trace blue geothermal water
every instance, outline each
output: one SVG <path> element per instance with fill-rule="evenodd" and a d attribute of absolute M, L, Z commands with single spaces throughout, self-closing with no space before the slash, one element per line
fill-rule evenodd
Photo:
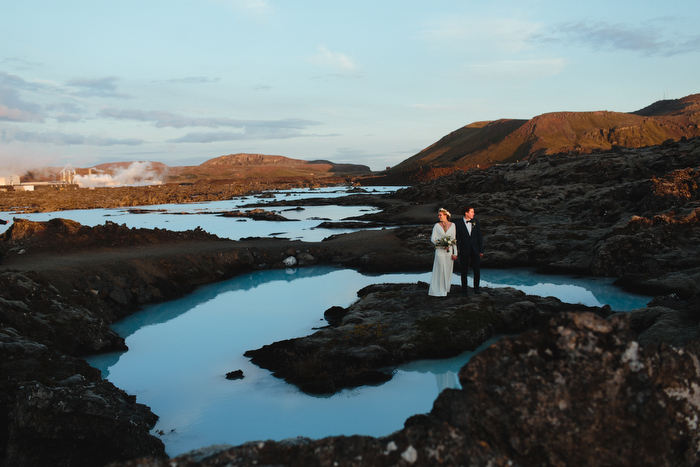
<path fill-rule="evenodd" d="M 103 372 L 103 376 L 150 407 L 161 417 L 154 430 L 165 443 L 168 454 L 172 456 L 213 444 L 235 445 L 254 440 L 279 439 L 300 436 L 319 438 L 335 435 L 387 435 L 403 427 L 404 421 L 411 415 L 428 412 L 439 392 L 445 388 L 459 387 L 456 374 L 474 353 L 469 352 L 453 359 L 413 362 L 397 368 L 393 380 L 379 386 L 365 386 L 325 397 L 307 395 L 252 364 L 242 353 L 276 341 L 307 335 L 325 324 L 322 312 L 334 305 L 346 307 L 357 299 L 356 291 L 371 283 L 429 281 L 430 273 L 365 275 L 353 270 L 323 267 L 257 272 L 205 287 L 182 299 L 151 306 L 113 326 L 125 338 L 130 351 L 91 357 L 88 361 Z M 564 301 L 598 306 L 608 303 L 615 310 L 623 311 L 643 307 L 649 298 L 626 294 L 611 284 L 612 279 L 584 279 L 561 276 L 541 276 L 526 270 L 482 270 L 482 283 L 487 287 L 509 286 L 540 295 L 557 297 Z M 226 372 L 243 370 L 244 380 L 225 380 Z M 459 276 L 454 275 L 453 282 L 458 284 Z"/>

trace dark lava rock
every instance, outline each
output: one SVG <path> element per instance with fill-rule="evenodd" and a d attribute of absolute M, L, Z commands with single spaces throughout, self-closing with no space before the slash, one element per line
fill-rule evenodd
<path fill-rule="evenodd" d="M 662 346 L 659 350 L 642 348 L 629 330 L 625 315 L 603 320 L 589 313 L 562 315 L 536 331 L 513 338 L 505 338 L 473 360 L 460 371 L 461 390 L 446 390 L 437 399 L 430 416 L 461 430 L 466 436 L 484 441 L 493 448 L 524 465 L 693 465 L 698 461 L 697 443 L 700 433 L 696 423 L 700 410 L 697 403 L 699 374 L 697 343 L 683 350 Z"/>
<path fill-rule="evenodd" d="M 107 321 L 114 316 L 110 309 L 94 294 L 81 295 L 65 291 L 63 297 L 52 283 L 32 274 L 0 273 L 0 325 L 33 341 L 47 345 L 59 351 L 74 355 L 84 355 L 110 351 L 127 350 L 123 339 L 110 328 Z"/>
<path fill-rule="evenodd" d="M 239 211 L 231 211 L 222 213 L 219 215 L 223 217 L 244 218 L 249 218 L 254 220 L 271 221 L 293 221 L 273 212 L 262 209 L 254 209 L 247 211 L 243 212 Z"/>
<path fill-rule="evenodd" d="M 314 228 L 321 229 L 361 229 L 376 228 L 387 227 L 388 223 L 372 222 L 348 221 L 329 221 L 325 222 L 322 222 Z"/>
<path fill-rule="evenodd" d="M 129 228 L 124 224 L 120 225 L 110 221 L 93 227 L 85 226 L 75 221 L 61 218 L 55 218 L 45 222 L 37 222 L 15 217 L 12 225 L 0 237 L 0 257 L 23 250 L 27 252 L 65 252 L 75 250 L 98 247 L 117 247 L 156 244 L 167 242 L 180 242 L 196 240 L 217 241 L 225 242 L 226 240 L 206 232 L 198 226 L 191 230 L 180 232 L 176 232 L 160 229 Z"/>
<path fill-rule="evenodd" d="M 157 457 L 165 455 L 162 441 L 148 434 L 158 418 L 148 407 L 136 403 L 134 398 L 101 378 L 100 372 L 87 364 L 84 360 L 71 357 L 51 349 L 47 346 L 22 337 L 13 328 L 3 327 L 0 331 L 0 437 L 0 464 L 10 466 L 87 466 L 102 465 L 110 461 L 148 455 Z"/>
<path fill-rule="evenodd" d="M 243 371 L 239 369 L 239 370 L 232 371 L 227 373 L 226 375 L 226 379 L 229 380 L 236 380 L 243 379 L 244 377 Z"/>
<path fill-rule="evenodd" d="M 324 312 L 331 326 L 319 330 L 310 336 L 277 342 L 245 353 L 256 365 L 273 371 L 274 375 L 298 386 L 302 391 L 313 394 L 334 393 L 344 388 L 386 381 L 392 377 L 391 367 L 405 362 L 421 359 L 449 358 L 468 350 L 473 350 L 494 335 L 521 332 L 563 311 L 594 311 L 602 316 L 610 314 L 609 307 L 599 308 L 564 303 L 555 298 L 531 296 L 512 288 L 484 289 L 482 294 L 462 298 L 459 285 L 454 287 L 446 299 L 427 296 L 427 283 L 412 284 L 380 284 L 367 286 L 358 292 L 360 299 L 347 309 L 336 307 Z"/>
<path fill-rule="evenodd" d="M 342 323 L 342 319 L 347 315 L 348 311 L 346 308 L 341 307 L 337 306 L 333 306 L 324 312 L 324 319 L 332 326 L 337 327 Z"/>
<path fill-rule="evenodd" d="M 627 313 L 631 328 L 638 336 L 638 340 L 642 346 L 655 346 L 666 344 L 679 348 L 683 348 L 694 341 L 700 341 L 700 290 L 692 300 L 681 300 L 676 296 L 664 296 L 655 298 L 644 308 Z"/>
<path fill-rule="evenodd" d="M 478 466 L 557 466 L 572 465 L 665 466 L 697 465 L 700 460 L 696 447 L 700 441 L 698 391 L 700 380 L 700 346 L 696 343 L 682 350 L 667 346 L 644 348 L 640 346 L 622 314 L 606 320 L 592 313 L 561 313 L 535 330 L 515 337 L 505 337 L 470 360 L 459 373 L 462 389 L 447 389 L 440 394 L 430 413 L 409 418 L 403 429 L 385 437 L 341 436 L 312 440 L 305 438 L 252 442 L 234 448 L 215 448 L 166 460 L 149 458 L 118 464 L 122 466 L 222 467 L 230 465 L 341 466 L 428 466 L 451 465 Z"/>

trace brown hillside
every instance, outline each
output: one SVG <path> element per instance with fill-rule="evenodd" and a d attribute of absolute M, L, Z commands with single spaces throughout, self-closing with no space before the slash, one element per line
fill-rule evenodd
<path fill-rule="evenodd" d="M 645 108 L 632 113 L 634 114 L 644 116 L 658 116 L 700 112 L 700 94 L 695 94 L 679 99 L 664 100 L 658 101 L 651 105 Z"/>
<path fill-rule="evenodd" d="M 351 164 L 338 164 L 328 161 L 309 161 L 289 158 L 284 156 L 240 153 L 221 156 L 208 160 L 198 166 L 174 167 L 170 173 L 169 182 L 191 182 L 203 180 L 226 180 L 238 182 L 245 180 L 249 181 L 256 180 L 307 180 L 326 179 L 351 175 L 368 174 L 372 171 L 367 166 Z"/>
<path fill-rule="evenodd" d="M 239 153 L 237 154 L 226 155 L 205 161 L 201 166 L 213 166 L 224 165 L 228 166 L 235 165 L 239 166 L 246 165 L 304 165 L 309 163 L 307 161 L 288 158 L 283 156 L 273 155 L 251 154 Z"/>
<path fill-rule="evenodd" d="M 175 167 L 170 173 L 169 182 L 193 182 L 203 180 L 227 180 L 239 182 L 244 180 L 248 181 L 255 180 L 294 179 L 310 179 L 330 177 L 338 175 L 330 172 L 331 166 L 304 164 L 288 165 L 284 164 L 256 165 L 230 165 L 220 164 L 202 165 L 196 166 L 189 166 Z"/>
<path fill-rule="evenodd" d="M 449 134 L 429 147 L 398 165 L 397 168 L 424 166 L 446 166 L 461 165 L 460 160 L 464 158 L 464 154 L 480 154 L 502 143 L 507 136 L 527 122 L 526 120 L 509 120 L 503 119 L 491 122 L 476 122 L 463 127 Z"/>
<path fill-rule="evenodd" d="M 414 170 L 427 167 L 472 167 L 502 162 L 513 162 L 533 155 L 566 152 L 590 153 L 594 151 L 610 149 L 614 146 L 631 147 L 641 147 L 659 144 L 669 139 L 676 140 L 700 136 L 700 93 L 682 99 L 661 101 L 634 113 L 627 113 L 603 111 L 589 112 L 559 112 L 543 114 L 530 120 L 501 120 L 471 124 L 453 132 L 419 153 L 396 166 L 391 171 Z"/>

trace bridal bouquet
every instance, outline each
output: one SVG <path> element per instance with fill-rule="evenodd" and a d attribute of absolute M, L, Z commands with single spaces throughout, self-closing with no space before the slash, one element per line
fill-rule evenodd
<path fill-rule="evenodd" d="M 435 244 L 435 249 L 442 248 L 448 250 L 451 246 L 456 244 L 456 240 L 453 238 L 449 236 L 443 236 L 443 237 L 437 240 Z"/>

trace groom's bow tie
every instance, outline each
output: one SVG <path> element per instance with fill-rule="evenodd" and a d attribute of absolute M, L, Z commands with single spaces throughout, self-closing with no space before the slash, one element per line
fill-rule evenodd
<path fill-rule="evenodd" d="M 472 220 L 466 220 L 467 223 L 472 223 Z"/>

